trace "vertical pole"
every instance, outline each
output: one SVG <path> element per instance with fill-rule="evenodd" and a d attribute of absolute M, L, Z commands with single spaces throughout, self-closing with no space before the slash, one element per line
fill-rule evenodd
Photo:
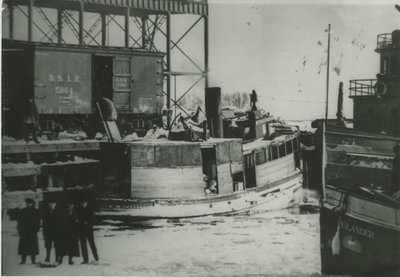
<path fill-rule="evenodd" d="M 129 46 L 129 39 L 130 31 L 129 27 L 130 11 L 130 7 L 128 7 L 130 6 L 126 7 L 125 24 L 125 47 L 128 48 Z"/>
<path fill-rule="evenodd" d="M 34 0 L 29 0 L 28 11 L 28 41 L 32 41 L 33 39 L 33 14 Z"/>
<path fill-rule="evenodd" d="M 209 41 L 208 22 L 208 16 L 203 16 L 204 24 L 204 61 L 205 73 L 205 87 L 208 87 L 209 85 L 209 80 L 208 76 L 209 68 Z"/>
<path fill-rule="evenodd" d="M 62 9 L 58 9 L 57 12 L 57 37 L 58 43 L 62 43 L 63 37 L 62 33 L 63 25 L 62 27 L 63 15 L 63 11 Z"/>
<path fill-rule="evenodd" d="M 10 39 L 14 39 L 14 5 L 10 3 L 8 3 L 9 17 L 9 37 Z"/>
<path fill-rule="evenodd" d="M 101 28 L 102 36 L 101 40 L 102 46 L 106 46 L 107 42 L 106 44 L 107 32 L 107 21 L 106 23 L 107 18 L 105 13 L 102 13 L 101 16 Z"/>
<path fill-rule="evenodd" d="M 166 26 L 167 30 L 166 31 L 167 35 L 166 40 L 166 51 L 167 57 L 166 55 L 167 63 L 167 109 L 169 113 L 169 111 L 171 107 L 170 105 L 171 87 L 171 14 L 167 12 Z M 168 116 L 167 123 L 169 129 L 170 127 L 170 119 Z"/>
<path fill-rule="evenodd" d="M 326 85 L 326 108 L 325 119 L 327 122 L 328 118 L 328 110 L 329 92 L 329 79 L 330 61 L 330 40 L 331 28 L 331 24 L 329 24 L 328 27 L 328 41 L 327 58 L 327 68 Z"/>
<path fill-rule="evenodd" d="M 83 2 L 79 2 L 80 5 L 79 10 L 79 45 L 83 45 L 84 41 L 83 41 L 84 21 L 84 6 Z"/>
<path fill-rule="evenodd" d="M 178 76 L 174 75 L 174 116 L 175 118 L 177 114 L 176 113 L 177 104 L 176 102 L 177 98 L 176 93 L 177 89 L 176 84 L 176 77 Z"/>
<path fill-rule="evenodd" d="M 146 43 L 147 39 L 146 38 L 146 26 L 147 16 L 143 16 L 141 17 L 142 25 L 141 23 L 142 30 L 141 28 L 142 44 L 142 48 L 145 49 L 146 49 Z"/>

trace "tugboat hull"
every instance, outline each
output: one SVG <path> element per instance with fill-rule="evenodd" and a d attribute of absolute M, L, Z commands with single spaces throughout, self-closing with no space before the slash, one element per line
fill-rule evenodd
<path fill-rule="evenodd" d="M 374 202 L 354 195 L 345 195 L 345 192 L 341 192 L 331 188 L 327 188 L 328 199 L 322 203 L 320 214 L 321 238 L 321 256 L 322 272 L 328 274 L 371 273 L 400 274 L 400 207 L 394 204 Z M 343 207 L 339 199 L 346 199 Z"/>
<path fill-rule="evenodd" d="M 301 195 L 301 174 L 297 171 L 295 174 L 264 187 L 222 195 L 212 196 L 206 196 L 201 198 L 191 199 L 155 199 L 147 200 L 125 199 L 114 199 L 106 198 L 98 199 L 101 208 L 98 215 L 102 217 L 139 218 L 176 218 L 193 217 L 220 214 L 229 214 L 250 211 L 270 210 L 280 208 L 286 208 L 294 205 L 299 202 Z"/>

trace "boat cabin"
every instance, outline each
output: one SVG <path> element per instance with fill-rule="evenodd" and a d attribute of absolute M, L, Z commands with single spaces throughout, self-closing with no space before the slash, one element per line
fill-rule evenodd
<path fill-rule="evenodd" d="M 259 187 L 267 185 L 274 186 L 274 182 L 285 178 L 295 172 L 295 169 L 300 167 L 299 143 L 297 134 L 293 134 L 293 135 L 279 136 L 271 140 L 266 140 L 260 139 L 249 143 L 243 144 L 245 176 L 246 182 L 246 188 Z"/>
<path fill-rule="evenodd" d="M 205 191 L 209 182 L 213 180 L 217 183 L 215 194 L 231 194 L 235 189 L 233 184 L 244 180 L 243 173 L 243 160 L 241 140 L 237 139 L 211 139 L 205 142 L 172 141 L 161 139 L 155 140 L 145 140 L 123 143 L 101 143 L 102 154 L 101 161 L 102 183 L 100 187 L 101 194 L 108 197 L 148 199 L 200 198 L 205 196 Z"/>

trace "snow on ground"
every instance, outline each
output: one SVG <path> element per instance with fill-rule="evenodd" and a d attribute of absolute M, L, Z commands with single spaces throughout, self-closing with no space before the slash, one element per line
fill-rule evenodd
<path fill-rule="evenodd" d="M 97 227 L 95 237 L 100 257 L 99 264 L 80 265 L 82 258 L 74 258 L 75 265 L 63 264 L 54 268 L 41 268 L 31 264 L 19 265 L 20 258 L 17 254 L 18 237 L 16 231 L 16 223 L 8 221 L 7 217 L 3 217 L 2 246 L 2 275 L 123 275 L 144 276 L 148 275 L 167 276 L 243 276 L 247 275 L 292 276 L 320 276 L 320 262 L 318 214 L 302 214 L 285 210 L 261 214 L 228 216 L 211 216 L 191 219 L 169 220 L 152 220 L 124 224 L 114 221 L 105 222 Z M 40 246 L 39 262 L 44 259 L 44 252 L 42 234 L 39 232 Z"/>

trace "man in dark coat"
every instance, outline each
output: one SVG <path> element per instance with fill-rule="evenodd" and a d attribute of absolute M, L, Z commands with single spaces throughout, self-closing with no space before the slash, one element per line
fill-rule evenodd
<path fill-rule="evenodd" d="M 79 257 L 80 255 L 79 250 L 79 246 L 78 223 L 78 219 L 74 204 L 71 201 L 67 206 L 67 212 L 65 218 L 65 235 L 64 239 L 65 253 L 69 258 L 69 264 L 72 265 L 73 263 L 73 257 Z"/>
<path fill-rule="evenodd" d="M 62 232 L 65 230 L 61 230 L 60 225 L 60 214 L 59 209 L 60 211 L 60 205 L 57 205 L 55 201 L 49 201 L 44 207 L 42 225 L 43 235 L 45 243 L 46 253 L 46 257 L 45 261 L 50 262 L 51 250 L 53 246 L 55 249 L 55 254 L 57 263 L 63 255 L 63 249 Z"/>
<path fill-rule="evenodd" d="M 33 99 L 29 99 L 26 106 L 25 111 L 24 109 L 25 114 L 23 119 L 24 125 L 24 135 L 26 143 L 29 143 L 30 139 L 30 135 L 32 135 L 33 139 L 34 142 L 39 143 L 40 143 L 37 137 L 37 129 L 39 121 L 38 116 L 38 115 L 35 104 L 33 101 Z"/>
<path fill-rule="evenodd" d="M 28 198 L 25 199 L 26 207 L 21 210 L 17 213 L 17 228 L 19 236 L 18 254 L 21 255 L 21 260 L 20 264 L 24 264 L 26 261 L 26 256 L 30 255 L 32 264 L 35 264 L 35 258 L 39 251 L 37 234 L 40 226 L 40 216 L 39 211 L 35 208 L 35 204 L 34 200 Z"/>
<path fill-rule="evenodd" d="M 79 234 L 82 253 L 83 259 L 83 264 L 88 263 L 88 253 L 86 240 L 88 242 L 95 260 L 98 261 L 99 259 L 96 246 L 94 240 L 93 226 L 95 221 L 93 209 L 89 206 L 87 200 L 82 200 L 79 207 L 78 211 L 79 225 Z"/>

